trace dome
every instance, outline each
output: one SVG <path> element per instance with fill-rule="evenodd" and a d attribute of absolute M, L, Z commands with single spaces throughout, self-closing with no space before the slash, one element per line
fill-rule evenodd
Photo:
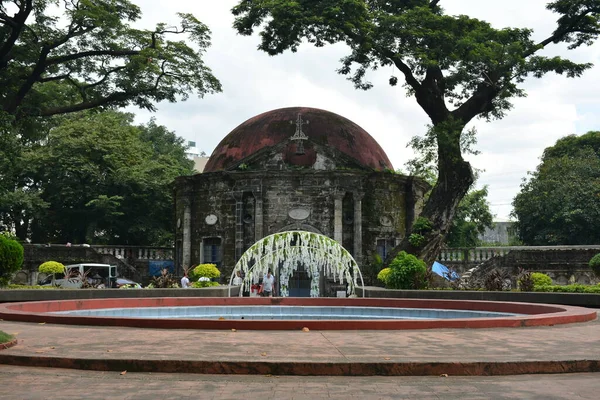
<path fill-rule="evenodd" d="M 283 149 L 284 161 L 289 164 L 308 166 L 313 165 L 317 157 L 316 153 L 318 146 L 337 149 L 351 160 L 363 167 L 376 170 L 393 169 L 392 165 L 384 151 L 374 139 L 362 128 L 348 119 L 334 113 L 319 109 L 303 107 L 291 107 L 269 111 L 249 119 L 241 124 L 228 134 L 219 144 L 213 152 L 205 167 L 203 172 L 213 172 L 230 169 L 246 158 L 262 150 L 285 142 L 289 143 L 288 147 Z M 301 155 L 296 149 L 296 141 L 289 141 L 298 129 L 301 125 L 301 132 L 306 136 L 305 151 Z"/>

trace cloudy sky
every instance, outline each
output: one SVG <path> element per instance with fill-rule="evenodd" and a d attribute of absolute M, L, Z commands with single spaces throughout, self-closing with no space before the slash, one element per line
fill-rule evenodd
<path fill-rule="evenodd" d="M 213 44 L 204 58 L 223 85 L 223 93 L 202 98 L 191 97 L 187 102 L 174 104 L 161 103 L 154 115 L 158 122 L 188 140 L 196 142 L 198 148 L 210 154 L 222 138 L 243 121 L 257 114 L 281 107 L 300 106 L 322 108 L 349 118 L 370 133 L 386 151 L 395 168 L 403 168 L 403 164 L 415 155 L 406 145 L 412 136 L 423 134 L 429 121 L 413 98 L 406 98 L 401 87 L 391 88 L 386 82 L 394 72 L 390 66 L 368 76 L 376 87 L 366 92 L 354 90 L 353 85 L 335 72 L 339 65 L 338 60 L 347 53 L 343 45 L 328 46 L 320 49 L 305 45 L 298 52 L 272 57 L 256 50 L 259 38 L 238 36 L 231 27 L 234 19 L 229 10 L 238 2 L 234 0 L 134 0 L 143 10 L 142 24 L 150 28 L 157 22 L 177 23 L 175 12 L 190 12 L 211 28 Z M 502 121 L 475 121 L 481 154 L 467 158 L 474 166 L 483 170 L 477 186 L 488 185 L 491 208 L 497 220 L 508 220 L 512 200 L 518 191 L 523 178 L 538 165 L 543 149 L 554 144 L 559 137 L 600 129 L 600 113 L 595 112 L 600 107 L 600 45 L 569 51 L 563 46 L 553 45 L 544 50 L 546 55 L 567 55 L 577 61 L 597 64 L 580 79 L 570 79 L 550 74 L 540 80 L 531 78 L 523 84 L 529 96 L 515 101 L 515 107 Z M 544 0 L 505 0 L 501 2 L 476 0 L 441 0 L 448 14 L 465 14 L 488 21 L 497 27 L 532 27 L 536 39 L 545 39 L 554 29 L 556 16 L 546 10 Z M 133 109 L 141 123 L 147 121 L 151 114 Z"/>

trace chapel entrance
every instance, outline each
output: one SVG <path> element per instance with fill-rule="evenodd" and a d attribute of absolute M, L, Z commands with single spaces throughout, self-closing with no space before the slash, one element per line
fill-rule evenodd
<path fill-rule="evenodd" d="M 310 297 L 310 293 L 311 277 L 309 277 L 308 273 L 302 264 L 297 267 L 299 268 L 289 277 L 288 287 L 289 293 L 289 297 Z"/>

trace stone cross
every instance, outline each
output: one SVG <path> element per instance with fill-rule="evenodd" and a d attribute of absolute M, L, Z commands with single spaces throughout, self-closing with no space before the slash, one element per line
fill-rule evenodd
<path fill-rule="evenodd" d="M 290 139 L 297 141 L 296 154 L 300 155 L 305 154 L 304 150 L 303 141 L 308 139 L 308 137 L 302 130 L 302 125 L 310 123 L 306 120 L 302 120 L 301 114 L 298 114 L 296 121 L 296 130 L 294 134 Z M 290 123 L 294 123 L 291 120 Z"/>

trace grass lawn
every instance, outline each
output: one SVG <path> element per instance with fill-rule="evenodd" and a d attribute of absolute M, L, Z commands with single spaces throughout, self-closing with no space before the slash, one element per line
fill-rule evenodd
<path fill-rule="evenodd" d="M 0 331 L 0 344 L 3 343 L 5 343 L 10 341 L 14 338 L 12 336 L 2 331 Z"/>

